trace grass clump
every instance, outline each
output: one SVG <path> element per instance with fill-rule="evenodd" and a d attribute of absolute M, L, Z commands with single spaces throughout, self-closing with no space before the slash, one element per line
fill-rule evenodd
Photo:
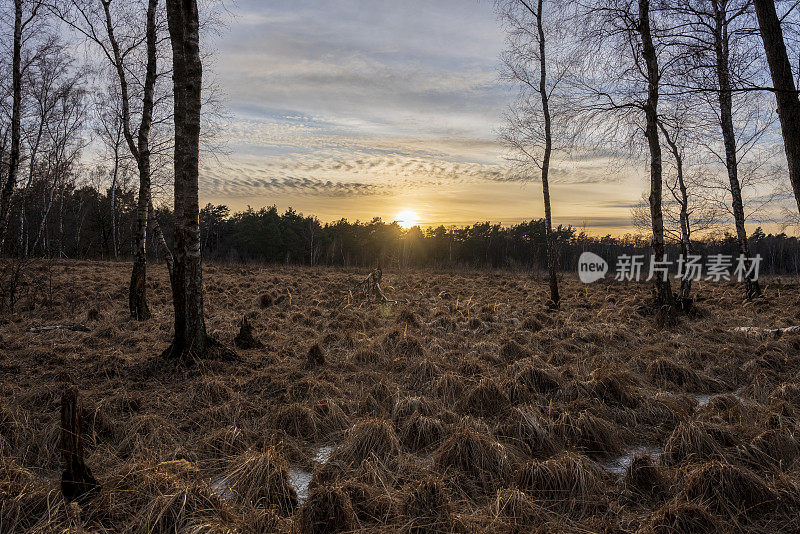
<path fill-rule="evenodd" d="M 576 415 L 570 412 L 563 412 L 554 423 L 553 427 L 556 434 L 560 436 L 563 441 L 591 455 L 606 456 L 620 453 L 624 448 L 624 443 L 619 429 L 602 417 L 593 415 L 587 411 L 583 411 Z"/>
<path fill-rule="evenodd" d="M 528 454 L 536 458 L 544 458 L 554 455 L 562 446 L 551 432 L 547 421 L 540 417 L 535 409 L 528 407 L 522 408 L 514 408 L 506 419 L 499 427 L 498 435 L 521 448 Z"/>
<path fill-rule="evenodd" d="M 517 474 L 517 486 L 527 492 L 537 500 L 542 500 L 561 511 L 583 513 L 595 504 L 603 489 L 603 475 L 599 468 L 584 456 L 569 452 L 565 452 L 558 456 L 544 461 L 532 461 L 525 464 Z"/>
<path fill-rule="evenodd" d="M 777 502 L 777 495 L 764 481 L 750 470 L 719 461 L 711 461 L 690 471 L 686 476 L 682 495 L 689 501 L 705 504 L 712 511 L 721 516 L 752 518 L 774 509 Z"/>
<path fill-rule="evenodd" d="M 503 524 L 506 528 L 521 529 L 527 530 L 533 526 L 543 523 L 546 519 L 546 511 L 536 504 L 530 496 L 516 488 L 505 488 L 498 491 L 495 499 L 491 506 L 491 513 L 495 520 Z"/>
<path fill-rule="evenodd" d="M 256 507 L 275 508 L 285 515 L 291 515 L 297 507 L 298 501 L 296 493 L 289 481 L 288 468 L 286 461 L 275 448 L 271 448 L 264 452 L 249 450 L 230 461 L 231 470 L 225 478 L 226 483 L 242 501 L 246 502 Z"/>
<path fill-rule="evenodd" d="M 401 428 L 399 437 L 404 446 L 413 451 L 419 451 L 440 443 L 444 437 L 445 431 L 445 426 L 440 419 L 421 415 L 416 411 L 411 417 L 404 422 Z"/>
<path fill-rule="evenodd" d="M 652 514 L 644 526 L 636 534 L 686 534 L 709 533 L 726 533 L 731 531 L 721 521 L 709 513 L 702 505 L 690 503 L 682 502 L 678 503 L 672 503 L 664 506 Z"/>
<path fill-rule="evenodd" d="M 343 443 L 332 455 L 333 460 L 341 461 L 346 465 L 359 465 L 366 460 L 373 457 L 385 464 L 392 462 L 398 455 L 400 451 L 399 441 L 391 423 L 383 419 L 369 418 L 360 421 L 348 430 Z"/>
<path fill-rule="evenodd" d="M 400 500 L 400 514 L 404 523 L 403 531 L 409 534 L 431 534 L 449 531 L 452 521 L 452 504 L 441 481 L 433 477 L 428 477 L 418 482 L 409 484 L 402 490 Z"/>
<path fill-rule="evenodd" d="M 472 485 L 482 491 L 494 491 L 498 483 L 506 477 L 508 470 L 508 459 L 503 447 L 485 434 L 477 432 L 469 428 L 463 428 L 443 443 L 434 456 L 434 465 L 441 470 L 454 470 L 468 485 Z"/>
<path fill-rule="evenodd" d="M 660 459 L 663 464 L 669 466 L 674 466 L 686 461 L 695 461 L 707 459 L 722 454 L 722 448 L 712 435 L 702 426 L 696 422 L 690 421 L 679 424 L 666 441 L 663 453 Z"/>
<path fill-rule="evenodd" d="M 461 404 L 461 408 L 468 413 L 476 416 L 485 417 L 491 417 L 500 414 L 508 408 L 510 401 L 504 392 L 493 378 L 484 378 L 467 393 Z"/>
<path fill-rule="evenodd" d="M 349 532 L 355 530 L 357 526 L 357 518 L 349 496 L 342 486 L 324 484 L 312 488 L 309 494 L 308 500 L 303 507 L 300 520 L 302 534 L 324 534 L 344 532 Z"/>

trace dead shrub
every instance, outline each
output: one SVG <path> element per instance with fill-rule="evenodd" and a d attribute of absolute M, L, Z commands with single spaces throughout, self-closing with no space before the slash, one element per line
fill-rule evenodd
<path fill-rule="evenodd" d="M 325 534 L 354 531 L 358 524 L 357 518 L 350 499 L 346 491 L 339 485 L 320 485 L 311 489 L 308 499 L 302 510 L 300 519 L 301 531 L 305 534 Z"/>

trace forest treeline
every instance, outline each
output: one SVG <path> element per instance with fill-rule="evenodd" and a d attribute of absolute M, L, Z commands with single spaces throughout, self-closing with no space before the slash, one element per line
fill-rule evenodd
<path fill-rule="evenodd" d="M 477 222 L 470 226 L 453 227 L 405 228 L 378 219 L 351 222 L 346 219 L 324 224 L 315 217 L 301 214 L 290 208 L 282 213 L 274 206 L 232 212 L 227 206 L 207 204 L 200 212 L 201 244 L 203 257 L 210 261 L 358 267 L 369 268 L 379 265 L 387 268 L 418 267 L 449 268 L 518 268 L 543 270 L 547 268 L 545 220 L 537 219 L 511 225 Z M 136 199 L 133 189 L 119 189 L 115 192 L 113 216 L 117 223 L 112 226 L 111 191 L 101 192 L 90 185 L 58 194 L 53 202 L 55 208 L 46 213 L 30 209 L 29 217 L 34 221 L 45 219 L 39 244 L 30 254 L 37 257 L 91 259 L 131 258 L 135 255 Z M 644 234 L 593 236 L 573 226 L 554 227 L 559 270 L 575 271 L 581 252 L 592 251 L 609 261 L 612 271 L 618 256 L 637 254 L 650 256 L 650 242 Z M 784 233 L 768 234 L 757 228 L 749 238 L 753 253 L 762 255 L 761 274 L 800 274 L 800 244 L 797 238 Z M 738 257 L 736 236 L 721 231 L 692 241 L 692 252 L 700 255 L 725 254 Z M 173 216 L 171 208 L 159 207 L 154 211 L 168 245 L 173 246 Z M 149 258 L 159 261 L 164 259 L 157 243 L 148 243 Z M 668 257 L 677 258 L 681 249 L 676 241 L 667 244 Z M 26 237 L 17 235 L 18 227 L 9 228 L 9 243 L 19 243 Z"/>

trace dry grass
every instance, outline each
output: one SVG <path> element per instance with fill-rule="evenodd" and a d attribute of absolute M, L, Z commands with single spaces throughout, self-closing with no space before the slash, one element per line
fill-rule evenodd
<path fill-rule="evenodd" d="M 170 342 L 172 319 L 169 285 L 163 266 L 150 266 L 149 297 L 153 318 L 145 324 L 129 320 L 127 308 L 128 265 L 97 262 L 57 262 L 52 265 L 54 299 L 21 302 L 16 314 L 0 318 L 0 533 L 53 532 L 415 532 L 724 532 L 738 528 L 756 532 L 792 531 L 800 508 L 800 334 L 769 338 L 730 331 L 735 326 L 781 327 L 796 324 L 797 282 L 765 280 L 767 298 L 743 305 L 741 288 L 731 284 L 697 284 L 701 314 L 661 328 L 639 311 L 649 298 L 649 286 L 608 281 L 586 286 L 565 276 L 560 310 L 547 309 L 547 285 L 523 272 L 385 272 L 386 289 L 400 304 L 345 304 L 347 292 L 364 273 L 353 270 L 209 265 L 205 268 L 207 329 L 230 347 L 239 333 L 239 362 L 207 361 L 187 369 L 166 365 L 156 357 Z M 83 396 L 87 463 L 103 488 L 89 503 L 66 505 L 60 493 L 59 400 L 62 389 L 75 384 Z M 615 474 L 604 470 L 611 461 L 642 446 L 663 454 L 635 457 Z M 32 326 L 84 323 L 90 331 L 28 332 Z M 309 489 L 298 483 L 297 473 L 314 476 Z"/>

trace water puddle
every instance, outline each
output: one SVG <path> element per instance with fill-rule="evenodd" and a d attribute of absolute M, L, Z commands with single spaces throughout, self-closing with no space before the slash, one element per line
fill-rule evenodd
<path fill-rule="evenodd" d="M 659 448 L 644 446 L 639 446 L 631 449 L 621 456 L 600 464 L 603 470 L 620 476 L 624 475 L 636 455 L 644 454 L 648 454 L 656 461 L 663 451 Z"/>

